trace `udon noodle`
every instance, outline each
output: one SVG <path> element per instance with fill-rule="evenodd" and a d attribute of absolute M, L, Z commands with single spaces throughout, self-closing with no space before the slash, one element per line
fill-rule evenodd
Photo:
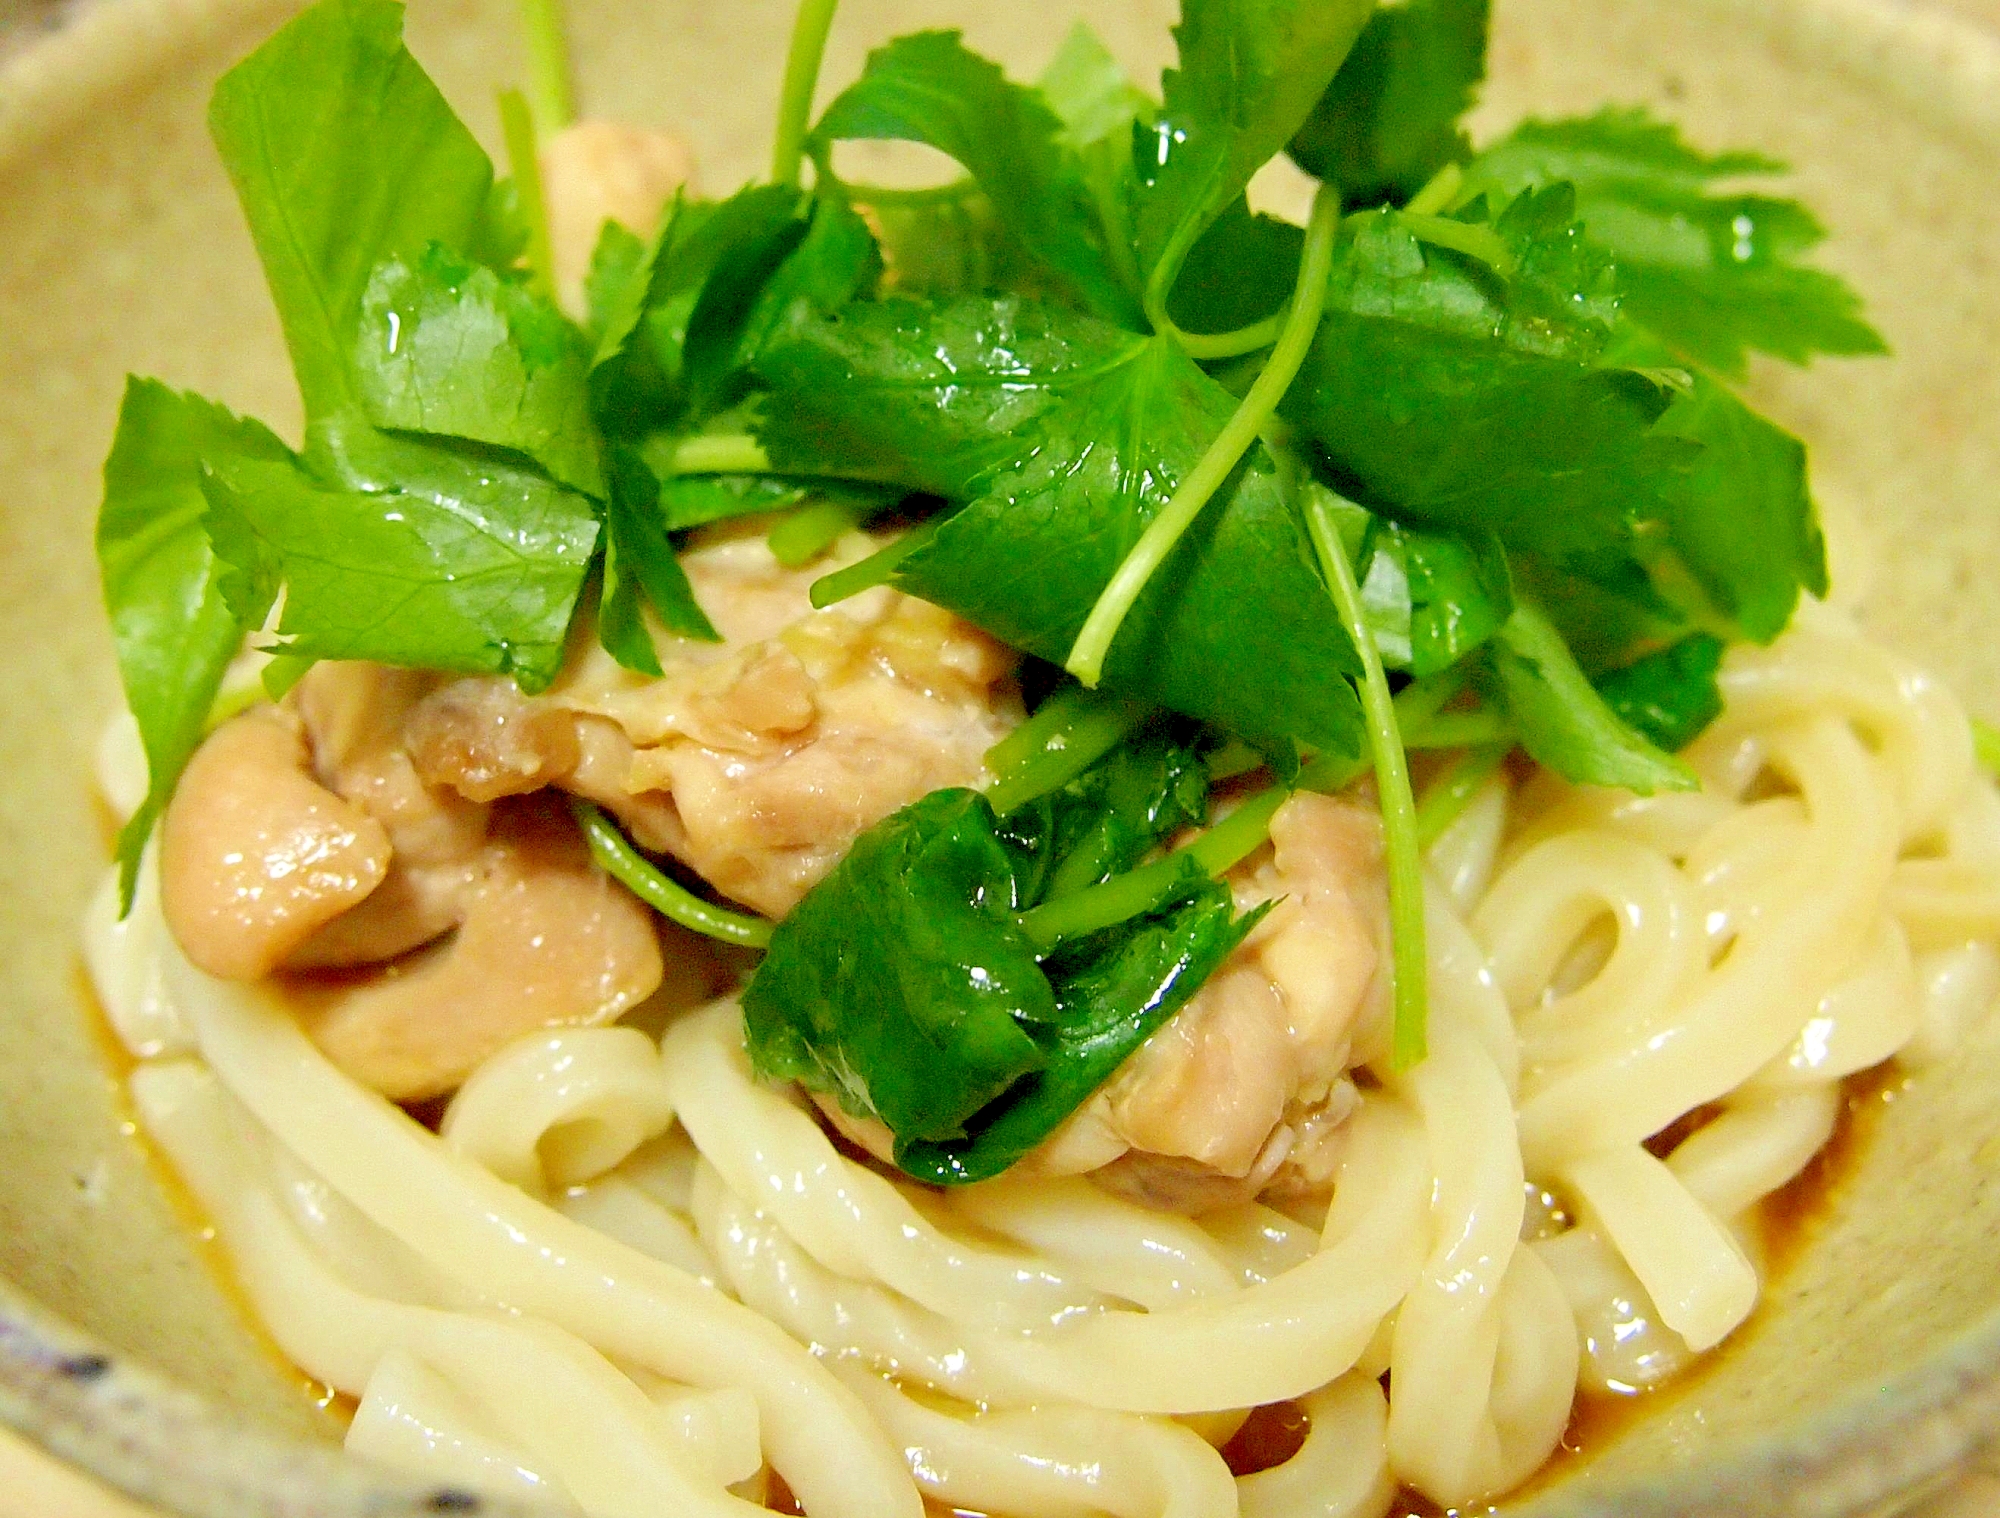
<path fill-rule="evenodd" d="M 329 1064 L 268 984 L 224 983 L 191 967 L 165 930 L 152 880 L 123 925 L 109 885 L 88 923 L 89 960 L 105 1007 L 140 1063 L 130 1082 L 142 1124 L 208 1214 L 259 1319 L 304 1372 L 359 1401 L 346 1440 L 353 1451 L 449 1487 L 531 1496 L 595 1518 L 752 1513 L 780 1478 L 813 1518 L 914 1516 L 924 1499 L 1014 1518 L 1373 1517 L 1405 1486 L 1453 1507 L 1505 1492 L 1549 1458 L 1582 1390 L 1645 1390 L 1724 1341 L 1755 1309 L 1765 1271 L 1758 1204 L 1805 1168 L 1840 1121 L 1844 1078 L 1890 1059 L 1936 1061 L 2000 988 L 2000 797 L 1975 768 L 1968 721 L 1951 694 L 1814 605 L 1772 648 L 1737 647 L 1724 665 L 1725 715 L 1686 753 L 1704 789 L 1647 799 L 1500 772 L 1428 854 L 1432 1054 L 1413 1070 L 1366 1069 L 1325 1216 L 1248 1202 L 1195 1218 L 1155 1211 L 1077 1178 L 997 1180 L 943 1194 L 891 1176 L 835 1145 L 800 1094 L 751 1079 L 732 1001 L 675 1018 L 659 1041 L 629 1025 L 536 1034 L 488 1059 L 454 1097 L 436 1134 Z M 1252 1407 L 1300 1403 L 1310 1432 L 1284 1464 L 1235 1479 L 1218 1450 Z"/>

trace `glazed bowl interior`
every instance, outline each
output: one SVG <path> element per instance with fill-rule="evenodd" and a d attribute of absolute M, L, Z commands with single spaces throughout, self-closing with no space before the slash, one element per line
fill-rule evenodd
<path fill-rule="evenodd" d="M 0 54 L 0 544 L 0 1235 L 0 1415 L 114 1482 L 188 1512 L 415 1512 L 423 1494 L 332 1459 L 338 1428 L 250 1328 L 160 1174 L 131 1140 L 109 1044 L 84 1006 L 75 924 L 105 862 L 106 826 L 89 785 L 96 734 L 119 698 L 90 547 L 100 465 L 126 371 L 154 374 L 295 430 L 297 405 L 260 274 L 202 120 L 214 77 L 286 11 L 272 0 L 104 0 L 60 33 Z M 1754 144 L 1796 164 L 1798 192 L 1832 229 L 1824 260 L 1855 282 L 1896 353 L 1891 360 L 1756 370 L 1757 398 L 1812 445 L 1816 486 L 1833 528 L 1838 589 L 1877 634 L 1951 680 L 1975 711 L 2000 708 L 2000 273 L 1986 203 L 2000 158 L 2000 48 L 1960 24 L 1860 0 L 1501 0 L 1482 125 L 1619 101 L 1654 105 L 1708 146 Z M 1656 1400 L 1517 1502 L 1533 1513 L 1850 1513 L 1870 1508 L 1945 1471 L 2000 1424 L 2000 1038 L 1990 1032 L 1883 1104 L 1754 1320 L 1707 1370 Z M 579 0 L 571 8 L 582 94 L 590 113 L 672 128 L 693 141 L 706 189 L 723 192 L 757 171 L 767 140 L 789 8 L 780 0 Z M 838 19 L 825 77 L 850 78 L 867 46 L 912 25 L 964 24 L 973 43 L 1032 75 L 1079 12 L 1148 78 L 1163 60 L 1171 4 L 854 0 Z M 415 0 L 411 45 L 485 141 L 497 143 L 494 85 L 521 77 L 508 4 Z"/>

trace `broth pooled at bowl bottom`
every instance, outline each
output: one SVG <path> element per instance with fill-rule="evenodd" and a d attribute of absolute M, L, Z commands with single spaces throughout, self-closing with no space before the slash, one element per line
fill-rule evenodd
<path fill-rule="evenodd" d="M 676 144 L 596 123 L 562 130 L 510 107 L 511 193 L 406 52 L 383 0 L 322 0 L 222 81 L 211 119 L 278 300 L 309 420 L 302 451 L 196 397 L 134 380 L 108 467 L 99 548 L 132 711 L 106 739 L 105 791 L 126 827 L 85 943 L 142 1126 L 211 1223 L 255 1317 L 306 1375 L 355 1400 L 348 1448 L 427 1479 L 604 1514 L 737 1511 L 788 1493 L 811 1515 L 974 1512 L 1387 1513 L 1399 1499 L 1476 1508 L 1537 1475 L 1591 1397 L 1666 1385 L 1741 1328 L 1769 1278 L 1762 1218 L 1837 1134 L 1850 1077 L 1941 1058 L 2000 985 L 2000 804 L 1957 700 L 1831 609 L 1800 447 L 1727 387 L 1751 348 L 1793 359 L 1880 349 L 1844 285 L 1803 263 L 1805 212 L 1731 187 L 1765 160 L 1700 154 L 1638 112 L 1527 123 L 1475 153 L 1454 128 L 1479 69 L 1430 76 L 1421 108 L 1386 87 L 1412 26 L 1454 30 L 1477 61 L 1485 10 L 1458 0 L 1248 10 L 1194 0 L 1157 103 L 1079 31 L 1035 88 L 1011 83 L 943 32 L 893 41 L 806 132 L 810 75 L 786 97 L 772 182 L 702 201 Z M 836 143 L 885 136 L 943 147 L 971 177 L 920 195 L 848 181 Z M 1242 187 L 1281 148 L 1321 182 L 1304 228 L 1250 214 Z M 350 104 L 390 79 L 396 126 L 347 110 L 344 144 L 287 105 L 309 82 Z M 1727 227 L 1674 303 L 1655 233 Z M 1783 300 L 1733 309 L 1752 273 Z"/>

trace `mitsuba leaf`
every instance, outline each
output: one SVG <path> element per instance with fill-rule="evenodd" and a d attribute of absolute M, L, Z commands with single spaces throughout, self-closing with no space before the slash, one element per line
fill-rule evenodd
<path fill-rule="evenodd" d="M 363 659 L 427 669 L 512 674 L 527 689 L 546 687 L 560 667 L 568 625 L 597 545 L 599 526 L 591 501 L 503 459 L 355 427 L 313 439 L 319 478 L 288 462 L 225 459 L 205 470 L 206 526 L 217 555 L 230 569 L 222 584 L 240 624 L 256 626 L 282 589 L 286 600 L 278 630 L 287 653 L 308 659 Z"/>
<path fill-rule="evenodd" d="M 1023 910 L 1082 889 L 1138 866 L 1147 854 L 1184 828 L 1202 825 L 1207 819 L 1208 775 L 1188 723 L 1157 720 L 1069 783 L 1010 812 L 1000 820 L 1000 834 L 1017 860 L 1016 895 Z"/>
<path fill-rule="evenodd" d="M 1858 296 L 1838 277 L 1799 261 L 1825 237 L 1821 225 L 1797 202 L 1716 188 L 1721 183 L 1782 172 L 1785 165 L 1753 153 L 1702 154 L 1687 145 L 1672 127 L 1634 109 L 1607 109 L 1589 117 L 1523 123 L 1468 164 L 1468 185 L 1506 192 L 1567 181 L 1576 188 L 1578 211 L 1592 238 L 1617 256 L 1626 313 L 1666 343 L 1683 361 L 1740 377 L 1751 349 L 1802 364 L 1815 353 L 1868 354 L 1886 351 L 1880 336 L 1864 321 Z"/>
<path fill-rule="evenodd" d="M 1645 796 L 1663 790 L 1696 790 L 1700 782 L 1691 770 L 1622 721 L 1584 675 L 1557 630 L 1537 608 L 1522 600 L 1482 654 L 1481 691 L 1505 712 L 1522 746 L 1537 762 L 1579 783 L 1623 788 Z"/>
<path fill-rule="evenodd" d="M 746 475 L 671 475 L 659 478 L 657 507 L 663 526 L 670 531 L 678 531 L 734 517 L 784 510 L 802 503 L 809 492 L 808 482 L 775 476 Z"/>
<path fill-rule="evenodd" d="M 1026 1028 L 1055 1019 L 1055 994 L 1014 921 L 1013 867 L 996 835 L 991 807 L 975 791 L 935 791 L 862 835 L 839 865 L 781 922 L 743 997 L 749 1049 L 760 1076 L 795 1079 L 834 1095 L 854 1114 L 879 1116 L 902 1141 L 958 1139 L 976 1114 L 1024 1075 L 1044 1067 L 1047 1056 Z"/>
<path fill-rule="evenodd" d="M 1721 383 L 1697 373 L 1689 390 L 1676 398 L 1655 428 L 1657 436 L 1685 438 L 1701 446 L 1689 470 L 1666 481 L 1668 541 L 1717 611 L 1748 638 L 1768 643 L 1789 624 L 1801 590 L 1823 597 L 1828 587 L 1825 547 L 1809 490 L 1804 446 L 1797 438 L 1754 412 Z"/>
<path fill-rule="evenodd" d="M 1304 238 L 1302 228 L 1276 218 L 1252 214 L 1241 198 L 1228 207 L 1191 249 L 1168 302 L 1169 316 L 1185 331 L 1197 333 L 1230 332 L 1274 315 L 1290 300 L 1296 286 Z"/>
<path fill-rule="evenodd" d="M 196 396 L 138 377 L 128 379 L 112 449 L 104 467 L 104 495 L 95 533 L 103 588 L 126 698 L 137 720 L 148 766 L 149 794 L 119 836 L 118 851 L 124 907 L 128 909 L 137 867 L 149 833 L 194 749 L 198 746 L 225 670 L 242 643 L 243 632 L 221 593 L 219 566 L 202 523 L 208 507 L 201 485 L 202 468 L 240 459 L 282 464 L 291 454 L 267 428 Z"/>
<path fill-rule="evenodd" d="M 1510 279 L 1455 251 L 1425 244 L 1390 211 L 1363 219 L 1340 249 L 1325 320 L 1281 409 L 1319 448 L 1343 491 L 1405 523 L 1474 536 L 1491 532 L 1512 552 L 1534 552 L 1585 573 L 1635 553 L 1641 527 L 1666 516 L 1669 477 L 1687 468 L 1698 448 L 1654 429 L 1674 395 L 1651 377 L 1598 365 L 1617 314 L 1609 264 L 1585 246 L 1561 188 L 1513 201 L 1490 227 L 1515 264 Z"/>
<path fill-rule="evenodd" d="M 968 1184 L 999 1175 L 1049 1135 L 1118 1069 L 1147 1038 L 1177 1012 L 1263 917 L 1266 907 L 1236 918 L 1228 886 L 1193 871 L 1182 893 L 1150 916 L 1067 946 L 1045 967 L 1056 990 L 1057 1012 L 1049 1023 L 1033 1030 L 1044 1053 L 1044 1068 L 1027 1075 L 976 1118 L 971 1134 L 959 1140 L 897 1140 L 896 1161 L 908 1174 L 937 1185 Z"/>
<path fill-rule="evenodd" d="M 1252 175 L 1293 137 L 1337 73 L 1373 9 L 1373 0 L 1185 0 L 1177 28 L 1178 66 L 1162 76 L 1163 107 L 1135 148 L 1143 188 L 1137 200 L 1135 232 L 1141 270 L 1162 297 L 1194 242 L 1242 194 Z"/>
<path fill-rule="evenodd" d="M 587 328 L 595 346 L 601 349 L 606 333 L 615 324 L 629 324 L 636 322 L 645 292 L 639 281 L 641 270 L 652 251 L 649 242 L 619 222 L 607 219 L 600 232 L 584 284 Z"/>
<path fill-rule="evenodd" d="M 600 642 L 621 666 L 658 677 L 662 670 L 643 616 L 643 606 L 650 605 L 670 635 L 717 643 L 721 638 L 697 602 L 668 535 L 658 504 L 659 484 L 652 472 L 633 451 L 621 447 L 613 452 L 605 517 L 605 559 L 599 617 Z"/>
<path fill-rule="evenodd" d="M 1235 400 L 1168 339 L 1139 337 L 1040 302 L 966 299 L 936 305 L 898 300 L 849 307 L 836 318 L 797 321 L 763 352 L 756 369 L 773 391 L 760 428 L 764 446 L 779 469 L 877 481 L 969 501 L 898 566 L 897 585 L 955 611 L 1026 652 L 1060 663 L 1116 566 L 1231 414 Z M 1257 447 L 1183 539 L 1131 612 L 1105 666 L 1105 686 L 1216 723 L 1253 740 L 1292 739 L 1353 753 L 1359 744 L 1359 708 L 1347 679 L 1358 659 L 1326 608 L 1289 489 L 1267 452 Z"/>
<path fill-rule="evenodd" d="M 1405 0 L 1379 7 L 1369 19 L 1337 75 L 1288 146 L 1291 155 L 1305 170 L 1336 185 L 1350 206 L 1407 200 L 1448 163 L 1469 156 L 1470 146 L 1459 124 L 1485 74 L 1489 0 Z"/>
<path fill-rule="evenodd" d="M 466 250 L 487 239 L 493 176 L 487 157 L 401 42 L 403 7 L 389 0 L 323 0 L 291 22 L 219 81 L 210 106 L 209 126 L 238 194 L 273 294 L 309 416 L 360 405 L 352 359 L 366 289 L 374 268 L 392 257 L 415 261 L 433 241 Z"/>
<path fill-rule="evenodd" d="M 1686 747 L 1723 712 L 1723 699 L 1716 679 L 1725 647 L 1720 639 L 1705 633 L 1693 633 L 1597 680 L 1597 687 L 1607 706 L 1628 726 L 1665 751 L 1676 752 Z"/>
<path fill-rule="evenodd" d="M 1173 892 L 1147 913 L 1063 945 L 1040 964 L 1014 913 L 1133 865 L 1176 830 L 1203 818 L 1207 786 L 1189 723 L 1157 722 L 1056 793 L 996 821 L 986 798 L 968 790 L 936 791 L 863 834 L 845 860 L 781 923 L 743 998 L 748 1045 L 757 1071 L 832 1093 L 855 1115 L 880 1117 L 895 1135 L 897 1161 L 908 1173 L 938 1184 L 966 1183 L 999 1173 L 1045 1137 L 1196 991 L 1262 915 L 1235 916 L 1230 889 L 1188 860 Z"/>
<path fill-rule="evenodd" d="M 861 203 L 872 226 L 884 267 L 882 286 L 904 296 L 934 296 L 1017 292 L 1060 298 L 1067 294 L 1049 268 L 1021 243 L 976 185 L 967 181 L 946 193 L 908 199 L 890 198 Z"/>
<path fill-rule="evenodd" d="M 1450 534 L 1415 531 L 1377 518 L 1359 555 L 1362 603 L 1386 665 L 1423 677 L 1449 668 L 1497 632 L 1512 610 L 1511 581 L 1504 552 L 1489 534 L 1475 542 Z"/>
<path fill-rule="evenodd" d="M 1136 326 L 1140 318 L 1135 293 L 1120 279 L 1092 202 L 1080 160 L 1059 140 L 1065 128 L 1040 92 L 1008 80 L 997 65 L 965 48 L 957 32 L 927 31 L 901 37 L 872 53 L 860 79 L 833 101 L 815 128 L 809 144 L 823 166 L 835 140 L 894 139 L 926 143 L 958 161 L 974 179 L 1010 232 L 1052 269 L 1087 309 L 1110 320 Z"/>
<path fill-rule="evenodd" d="M 1082 21 L 1075 24 L 1036 83 L 1043 99 L 1062 124 L 1062 140 L 1079 151 L 1095 143 L 1115 139 L 1128 144 L 1133 123 L 1151 114 L 1156 104 L 1134 84 L 1094 31 Z"/>
<path fill-rule="evenodd" d="M 364 294 L 355 361 L 364 408 L 376 426 L 461 438 L 515 451 L 539 463 L 560 483 L 601 498 L 605 485 L 587 386 L 590 356 L 582 335 L 562 314 L 532 293 L 434 242 L 412 263 L 393 257 L 377 268 Z"/>

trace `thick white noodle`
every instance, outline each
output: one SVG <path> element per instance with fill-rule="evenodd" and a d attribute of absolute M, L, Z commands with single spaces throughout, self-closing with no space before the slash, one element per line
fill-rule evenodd
<path fill-rule="evenodd" d="M 381 1355 L 360 1399 L 344 1443 L 349 1451 L 420 1479 L 442 1482 L 477 1493 L 534 1500 L 561 1514 L 578 1512 L 575 1502 L 557 1483 L 527 1465 L 498 1429 L 446 1380 L 406 1349 L 394 1348 Z"/>
<path fill-rule="evenodd" d="M 919 1512 L 920 1500 L 897 1453 L 849 1393 L 778 1327 L 679 1270 L 579 1226 L 457 1155 L 398 1110 L 342 1075 L 311 1045 L 271 988 L 220 982 L 170 955 L 168 982 L 199 1028 L 202 1054 L 230 1090 L 281 1141 L 379 1225 L 424 1256 L 437 1269 L 525 1315 L 554 1324 L 607 1353 L 696 1387 L 747 1387 L 758 1398 L 767 1457 L 816 1518 L 872 1518 Z"/>
<path fill-rule="evenodd" d="M 597 1178 L 669 1127 L 674 1116 L 656 1043 L 635 1028 L 614 1026 L 531 1034 L 512 1042 L 481 1064 L 452 1098 L 439 1131 L 447 1145 L 509 1183 L 536 1194 L 559 1191 Z"/>
<path fill-rule="evenodd" d="M 1077 1178 L 1018 1177 L 937 1193 L 845 1157 L 799 1094 L 752 1078 L 733 1001 L 677 1019 L 659 1045 L 627 1027 L 528 1036 L 483 1064 L 448 1107 L 441 1140 L 335 1071 L 297 1030 L 276 988 L 227 985 L 193 971 L 166 933 L 150 864 L 128 921 L 102 896 L 86 922 L 87 959 L 115 1029 L 143 1060 L 132 1086 L 147 1128 L 208 1210 L 262 1319 L 302 1367 L 361 1399 L 349 1445 L 399 1469 L 483 1492 L 543 1492 L 591 1518 L 744 1512 L 774 1467 L 816 1518 L 918 1518 L 920 1494 L 1010 1518 L 1382 1518 L 1401 1484 L 1448 1508 L 1486 1502 L 1529 1475 L 1557 1444 L 1577 1391 L 1659 1386 L 1739 1325 L 1762 1289 L 1757 1205 L 1811 1164 L 1840 1119 L 1845 1077 L 1898 1054 L 1911 1065 L 1944 1058 L 2000 992 L 2000 796 L 1974 769 L 1965 715 L 1945 691 L 1812 606 L 1775 646 L 1730 652 L 1724 717 L 1687 751 L 1704 790 L 1648 798 L 1496 773 L 1429 852 L 1430 1058 L 1409 1072 L 1371 1065 L 1344 1131 L 1329 1204 L 1237 1205 L 1198 1219 L 1158 1213 Z M 1309 1415 L 1304 1445 L 1279 1467 L 1233 1481 L 1216 1450 L 1252 1407 L 1292 1399 Z M 1574 1224 L 1543 1238 L 1526 1209 L 1529 1192 L 1548 1191 Z M 129 771 L 131 743 L 113 737 L 104 751 Z"/>

